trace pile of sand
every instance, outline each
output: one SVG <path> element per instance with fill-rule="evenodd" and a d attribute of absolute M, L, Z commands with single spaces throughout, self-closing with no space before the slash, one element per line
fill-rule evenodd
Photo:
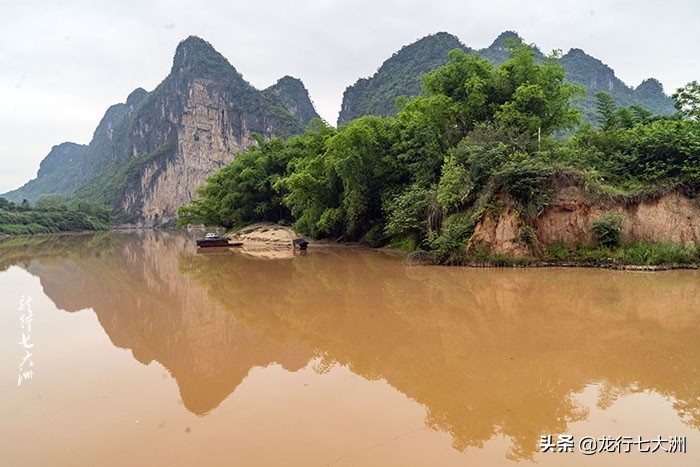
<path fill-rule="evenodd" d="M 256 223 L 226 234 L 235 242 L 239 241 L 245 244 L 258 244 L 270 246 L 274 246 L 287 247 L 291 248 L 293 239 L 299 237 L 291 228 L 271 223 Z"/>
<path fill-rule="evenodd" d="M 256 223 L 237 230 L 228 232 L 226 236 L 230 237 L 232 242 L 243 242 L 243 246 L 235 249 L 237 252 L 261 258 L 273 259 L 290 258 L 294 256 L 292 239 L 301 237 L 289 227 L 282 226 L 272 223 Z"/>

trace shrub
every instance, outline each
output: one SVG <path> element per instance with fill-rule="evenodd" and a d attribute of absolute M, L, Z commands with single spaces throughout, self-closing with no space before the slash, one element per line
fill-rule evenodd
<path fill-rule="evenodd" d="M 496 173 L 504 188 L 521 207 L 526 218 L 534 218 L 541 214 L 548 204 L 552 189 L 550 179 L 555 171 L 540 161 L 529 159 L 520 161 L 511 161 L 505 164 L 501 170 Z"/>
<path fill-rule="evenodd" d="M 621 242 L 622 224 L 625 216 L 621 213 L 607 213 L 592 222 L 592 229 L 595 234 L 600 245 L 609 248 L 615 248 L 619 246 Z"/>
<path fill-rule="evenodd" d="M 573 254 L 573 247 L 560 243 L 556 243 L 545 248 L 541 257 L 545 260 L 552 261 L 557 261 L 570 260 Z"/>
<path fill-rule="evenodd" d="M 443 263 L 456 264 L 462 264 L 466 259 L 466 245 L 473 232 L 473 224 L 468 216 L 463 214 L 456 214 L 447 218 L 439 235 L 431 242 L 430 247 L 435 253 L 439 261 Z"/>
<path fill-rule="evenodd" d="M 520 241 L 529 246 L 533 246 L 537 237 L 535 231 L 532 227 L 528 226 L 523 226 L 520 231 Z"/>

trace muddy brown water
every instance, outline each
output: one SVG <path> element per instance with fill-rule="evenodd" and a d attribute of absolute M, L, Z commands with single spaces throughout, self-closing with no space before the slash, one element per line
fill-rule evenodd
<path fill-rule="evenodd" d="M 394 257 L 375 251 L 310 247 L 306 256 L 277 256 L 238 251 L 197 254 L 192 236 L 154 232 L 59 236 L 0 240 L 0 466 L 154 466 L 231 465 L 292 466 L 635 465 L 700 466 L 700 271 L 632 272 L 585 269 L 482 269 L 406 266 Z M 33 377 L 18 381 L 27 350 Z M 20 318 L 32 309 L 31 330 Z M 593 439 L 596 453 L 584 454 Z"/>

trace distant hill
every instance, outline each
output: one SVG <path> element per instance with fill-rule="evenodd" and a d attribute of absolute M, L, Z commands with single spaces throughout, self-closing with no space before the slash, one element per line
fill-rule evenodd
<path fill-rule="evenodd" d="M 49 153 L 42 161 L 36 178 L 17 189 L 6 193 L 1 196 L 11 201 L 20 202 L 24 199 L 34 203 L 40 195 L 53 193 L 66 194 L 73 192 L 81 182 L 80 173 L 81 165 L 89 146 L 66 142 L 53 147 Z"/>
<path fill-rule="evenodd" d="M 67 142 L 55 147 L 42 163 L 37 177 L 18 189 L 3 195 L 10 200 L 34 200 L 43 193 L 57 193 L 67 196 L 79 196 L 111 205 L 124 221 L 155 225 L 175 218 L 178 207 L 188 202 L 194 191 L 208 176 L 234 159 L 236 153 L 255 143 L 254 133 L 268 139 L 274 137 L 288 137 L 302 132 L 310 120 L 318 117 L 302 82 L 286 76 L 265 91 L 258 90 L 245 81 L 233 66 L 207 42 L 197 37 L 189 37 L 177 46 L 170 74 L 151 93 L 139 88 L 131 93 L 125 102 L 110 107 L 96 129 L 88 147 Z"/>
<path fill-rule="evenodd" d="M 576 106 L 591 120 L 595 121 L 595 94 L 602 92 L 608 93 L 618 105 L 623 106 L 637 105 L 659 115 L 675 113 L 674 101 L 666 95 L 660 82 L 652 77 L 643 82 L 635 89 L 628 86 L 615 76 L 614 70 L 597 59 L 587 54 L 580 49 L 574 48 L 561 57 L 561 64 L 566 70 L 566 76 L 569 81 L 583 86 L 588 90 L 588 94 L 577 102 Z"/>
<path fill-rule="evenodd" d="M 394 115 L 396 111 L 394 103 L 399 96 L 416 96 L 422 91 L 422 75 L 445 64 L 447 60 L 447 55 L 450 50 L 459 48 L 469 53 L 474 52 L 461 43 L 457 37 L 444 32 L 440 32 L 423 38 L 412 44 L 405 46 L 386 60 L 372 77 L 359 79 L 356 83 L 345 90 L 338 120 L 338 124 L 344 124 L 363 115 L 376 115 L 383 116 Z"/>
<path fill-rule="evenodd" d="M 363 115 L 396 115 L 395 103 L 398 96 L 412 97 L 421 94 L 422 75 L 447 63 L 449 50 L 459 48 L 469 53 L 476 53 L 495 64 L 500 64 L 508 58 L 509 52 L 504 43 L 507 39 L 520 37 L 515 32 L 507 31 L 500 34 L 489 47 L 476 51 L 462 44 L 457 37 L 444 32 L 425 37 L 412 44 L 405 46 L 382 64 L 372 77 L 360 79 L 345 90 L 338 124 L 344 124 Z M 675 112 L 674 101 L 665 94 L 658 80 L 651 78 L 646 80 L 634 90 L 617 78 L 610 67 L 579 49 L 572 49 L 561 58 L 561 65 L 565 68 L 567 80 L 583 85 L 589 93 L 577 101 L 574 106 L 579 108 L 588 120 L 595 121 L 595 94 L 601 91 L 609 93 L 617 104 L 622 106 L 637 105 L 645 108 L 656 114 L 671 114 Z M 543 60 L 545 55 L 534 45 L 534 52 Z"/>

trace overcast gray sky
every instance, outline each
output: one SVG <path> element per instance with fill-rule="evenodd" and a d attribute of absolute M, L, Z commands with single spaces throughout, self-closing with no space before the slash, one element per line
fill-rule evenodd
<path fill-rule="evenodd" d="M 600 0 L 580 1 L 558 0 L 446 0 L 418 1 L 378 0 L 328 1 L 318 0 L 260 0 L 134 1 L 64 0 L 60 1 L 0 0 L 0 193 L 13 189 L 35 176 L 40 162 L 53 146 L 65 141 L 87 143 L 108 106 L 122 101 L 138 86 L 150 91 L 168 74 L 176 45 L 189 35 L 197 35 L 212 43 L 254 87 L 265 88 L 287 73 L 303 80 L 321 117 L 335 125 L 344 89 L 359 78 L 370 76 L 394 51 L 426 35 L 441 31 L 451 32 L 472 48 L 486 48 L 503 30 L 515 30 L 529 43 L 536 43 L 545 53 L 555 49 L 580 48 L 612 67 L 624 82 L 635 87 L 648 76 L 660 79 L 668 95 L 687 82 L 700 79 L 700 64 L 697 48 L 700 43 L 700 3 L 696 0 Z"/>

